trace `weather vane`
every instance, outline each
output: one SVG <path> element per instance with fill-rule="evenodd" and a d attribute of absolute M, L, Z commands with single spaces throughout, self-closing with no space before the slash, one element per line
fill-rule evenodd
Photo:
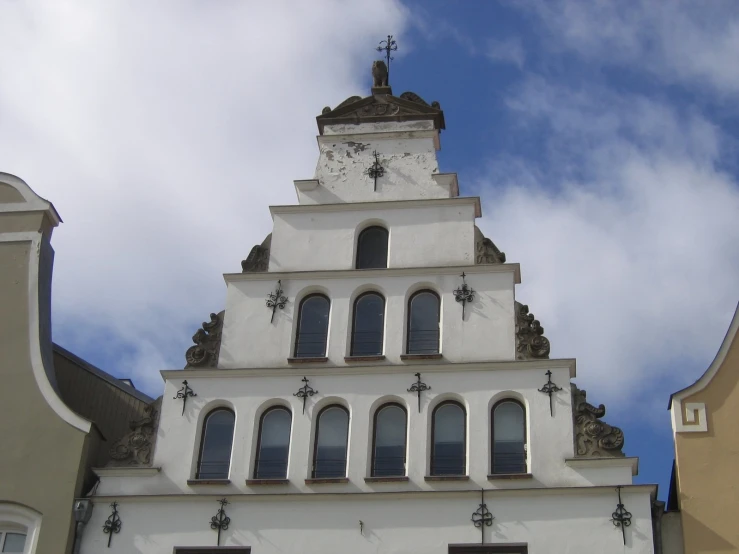
<path fill-rule="evenodd" d="M 375 47 L 378 52 L 385 51 L 385 55 L 388 71 L 388 83 L 389 81 L 390 65 L 390 61 L 394 59 L 391 55 L 391 51 L 395 51 L 398 49 L 397 44 L 392 35 L 388 35 L 386 40 L 380 41 L 379 46 Z"/>

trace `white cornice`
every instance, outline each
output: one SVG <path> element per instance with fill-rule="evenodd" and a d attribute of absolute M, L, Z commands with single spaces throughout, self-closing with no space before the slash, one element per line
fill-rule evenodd
<path fill-rule="evenodd" d="M 415 276 L 421 273 L 428 275 L 457 275 L 463 271 L 468 275 L 496 273 L 513 273 L 515 284 L 521 284 L 520 267 L 519 263 L 507 263 L 505 264 L 483 264 L 467 266 L 417 267 L 377 269 L 352 269 L 305 271 L 264 272 L 228 273 L 223 275 L 226 283 L 245 281 L 273 281 L 278 279 L 289 280 L 313 280 L 336 279 L 348 279 L 352 278 L 369 279 L 384 277 Z"/>
<path fill-rule="evenodd" d="M 576 377 L 576 359 L 549 359 L 547 360 L 531 360 L 519 361 L 515 360 L 465 363 L 429 363 L 335 366 L 308 367 L 304 366 L 249 369 L 245 368 L 235 369 L 191 369 L 161 370 L 160 373 L 165 381 L 169 379 L 194 378 L 259 378 L 281 376 L 321 376 L 352 375 L 357 376 L 387 374 L 404 374 L 417 372 L 430 373 L 475 371 L 529 370 L 568 369 L 570 378 Z"/>
<path fill-rule="evenodd" d="M 351 211 L 370 210 L 404 209 L 419 207 L 455 206 L 464 205 L 472 205 L 475 210 L 475 218 L 481 217 L 480 197 L 455 197 L 453 198 L 427 199 L 404 200 L 371 202 L 352 202 L 325 204 L 287 205 L 274 205 L 269 207 L 272 218 L 276 214 L 341 212 Z"/>
<path fill-rule="evenodd" d="M 578 469 L 597 469 L 605 467 L 629 467 L 631 471 L 632 476 L 638 475 L 638 457 L 609 457 L 605 458 L 569 458 L 565 460 L 567 466 Z"/>
<path fill-rule="evenodd" d="M 16 189 L 24 199 L 24 202 L 4 203 L 0 204 L 0 212 L 8 212 L 33 213 L 42 212 L 47 215 L 53 226 L 57 226 L 61 222 L 61 218 L 51 202 L 48 201 L 36 194 L 25 181 L 9 173 L 0 172 L 0 183 L 5 183 Z"/>
<path fill-rule="evenodd" d="M 678 432 L 708 432 L 706 407 L 704 403 L 698 402 L 682 403 L 686 398 L 705 389 L 715 376 L 723 364 L 728 352 L 736 338 L 739 327 L 739 304 L 738 304 L 732 320 L 722 343 L 713 361 L 700 378 L 693 384 L 672 394 L 668 407 L 671 412 L 673 435 Z"/>
<path fill-rule="evenodd" d="M 154 476 L 160 473 L 162 467 L 111 467 L 107 468 L 92 468 L 93 473 L 99 477 L 143 477 Z"/>
<path fill-rule="evenodd" d="M 441 497 L 460 496 L 470 494 L 480 495 L 480 488 L 472 489 L 444 490 L 425 490 L 341 492 L 286 492 L 264 493 L 248 493 L 229 491 L 227 495 L 229 499 L 245 501 L 253 497 L 262 501 L 269 499 L 278 500 L 285 497 L 291 497 L 291 501 L 311 501 L 317 497 L 357 497 L 368 496 L 397 498 L 418 496 L 427 497 Z M 529 496 L 580 495 L 615 494 L 615 485 L 595 485 L 591 486 L 535 487 L 495 489 L 484 489 L 486 497 Z M 193 500 L 206 501 L 225 496 L 222 491 L 216 494 L 190 493 L 156 494 L 138 495 L 95 495 L 92 500 L 122 499 L 158 501 L 167 500 L 192 502 Z M 621 493 L 641 493 L 656 497 L 657 484 L 646 484 L 632 485 L 626 484 L 621 486 Z"/>
<path fill-rule="evenodd" d="M 357 133 L 326 134 L 322 135 L 317 135 L 317 144 L 329 144 L 344 141 L 353 141 L 355 142 L 379 140 L 418 139 L 429 138 L 434 139 L 435 143 L 438 141 L 439 131 L 435 129 L 429 129 L 425 130 L 407 130 L 385 131 Z M 436 144 L 436 149 L 439 149 L 438 144 Z"/>

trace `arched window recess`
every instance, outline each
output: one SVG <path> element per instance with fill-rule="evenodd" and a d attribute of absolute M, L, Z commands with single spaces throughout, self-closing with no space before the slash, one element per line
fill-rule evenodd
<path fill-rule="evenodd" d="M 381 356 L 383 352 L 385 298 L 377 292 L 368 292 L 359 296 L 355 301 L 354 305 L 350 355 L 359 357 L 374 356 Z"/>
<path fill-rule="evenodd" d="M 383 227 L 377 226 L 371 226 L 360 232 L 357 241 L 356 269 L 364 269 L 387 268 L 388 250 L 388 241 L 389 235 L 388 230 Z"/>
<path fill-rule="evenodd" d="M 422 290 L 413 294 L 410 298 L 408 304 L 407 337 L 406 351 L 408 355 L 431 355 L 439 353 L 440 331 L 440 298 L 436 293 L 430 290 Z"/>
<path fill-rule="evenodd" d="M 231 453 L 233 440 L 235 416 L 232 410 L 225 408 L 217 408 L 209 413 L 204 420 L 196 474 L 195 478 L 199 480 L 223 480 L 229 478 Z"/>
<path fill-rule="evenodd" d="M 466 474 L 466 410 L 460 403 L 453 401 L 446 401 L 438 405 L 434 410 L 432 416 L 432 446 L 430 470 L 432 476 L 447 476 L 451 475 L 460 476 Z"/>
<path fill-rule="evenodd" d="M 374 415 L 374 420 L 372 450 L 372 464 L 371 477 L 398 477 L 406 475 L 406 448 L 407 426 L 407 411 L 402 405 L 395 403 L 388 403 L 378 408 Z"/>
<path fill-rule="evenodd" d="M 313 458 L 312 478 L 317 479 L 345 478 L 346 472 L 349 420 L 349 412 L 341 405 L 330 405 L 321 410 L 317 419 Z"/>
<path fill-rule="evenodd" d="M 288 408 L 281 406 L 276 406 L 265 411 L 260 418 L 254 473 L 254 479 L 287 479 L 287 473 L 290 443 L 291 423 L 292 415 Z"/>
<path fill-rule="evenodd" d="M 325 358 L 327 350 L 328 329 L 330 306 L 330 300 L 323 294 L 312 294 L 304 298 L 300 303 L 294 353 L 294 358 Z"/>
<path fill-rule="evenodd" d="M 518 401 L 511 399 L 505 399 L 496 403 L 491 410 L 492 426 L 492 459 L 491 468 L 493 474 L 527 474 L 526 416 L 524 406 Z"/>

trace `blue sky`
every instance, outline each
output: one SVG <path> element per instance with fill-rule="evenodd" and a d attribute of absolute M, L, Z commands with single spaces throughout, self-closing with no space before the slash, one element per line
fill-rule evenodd
<path fill-rule="evenodd" d="M 6 45 L 0 53 L 0 170 L 16 174 L 56 205 L 65 222 L 55 233 L 54 331 L 57 342 L 109 372 L 131 378 L 154 397 L 161 391 L 160 369 L 182 367 L 192 334 L 209 313 L 223 308 L 225 288 L 220 274 L 239 270 L 239 261 L 270 232 L 268 205 L 295 203 L 292 180 L 312 177 L 317 157 L 315 115 L 355 94 L 367 94 L 375 45 L 391 32 L 399 43 L 390 79 L 396 95 L 408 89 L 442 104 L 448 128 L 442 134 L 441 171 L 458 173 L 462 194 L 483 197 L 482 229 L 523 271 L 517 298 L 531 307 L 553 344 L 552 356 L 578 358 L 578 383 L 593 404 L 606 403 L 606 422 L 624 428 L 627 454 L 641 456 L 639 482 L 657 482 L 664 499 L 673 455 L 667 406 L 670 393 L 698 379 L 717 351 L 739 297 L 739 189 L 736 158 L 739 115 L 739 4 L 717 0 L 709 3 L 639 1 L 463 2 L 376 0 L 370 3 L 312 0 L 308 2 L 164 2 L 132 8 L 127 2 L 0 2 L 0 31 Z"/>

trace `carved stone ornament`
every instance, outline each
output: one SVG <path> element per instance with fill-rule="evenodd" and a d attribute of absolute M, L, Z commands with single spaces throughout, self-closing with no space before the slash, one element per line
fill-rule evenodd
<path fill-rule="evenodd" d="M 410 91 L 408 91 L 401 94 L 399 97 L 407 100 L 418 103 L 425 106 L 431 106 L 426 102 L 417 94 Z"/>
<path fill-rule="evenodd" d="M 158 399 L 144 409 L 144 415 L 141 419 L 130 422 L 129 426 L 131 431 L 118 440 L 109 450 L 110 460 L 107 465 L 108 467 L 133 466 L 146 466 L 150 465 L 155 444 L 162 397 Z"/>
<path fill-rule="evenodd" d="M 189 348 L 185 355 L 187 364 L 184 369 L 196 367 L 217 367 L 220 348 L 223 319 L 225 311 L 222 311 L 217 314 L 211 312 L 210 316 L 211 322 L 203 322 L 202 327 L 193 335 L 192 339 L 195 345 Z"/>
<path fill-rule="evenodd" d="M 475 225 L 475 264 L 500 264 L 506 262 L 506 255 L 498 249 L 492 241 L 484 236 L 478 227 Z"/>
<path fill-rule="evenodd" d="M 270 253 L 271 239 L 271 232 L 265 239 L 261 245 L 255 245 L 250 252 L 247 258 L 241 262 L 243 273 L 250 272 L 266 272 L 268 269 Z"/>
<path fill-rule="evenodd" d="M 606 409 L 602 403 L 597 408 L 586 401 L 586 391 L 579 389 L 572 383 L 572 398 L 576 457 L 621 457 L 625 455 L 621 450 L 624 443 L 624 435 L 621 429 L 607 424 L 599 419 L 605 415 Z"/>
<path fill-rule="evenodd" d="M 533 314 L 529 313 L 529 307 L 515 301 L 515 306 L 516 348 L 517 352 L 516 356 L 518 360 L 539 359 L 548 359 L 550 351 L 550 343 L 548 339 L 543 336 L 544 330 L 539 321 L 535 319 Z"/>

